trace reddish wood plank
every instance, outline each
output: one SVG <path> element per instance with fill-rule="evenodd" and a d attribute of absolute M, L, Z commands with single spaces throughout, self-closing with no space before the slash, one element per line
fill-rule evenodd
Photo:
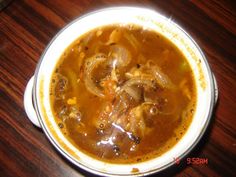
<path fill-rule="evenodd" d="M 235 176 L 236 172 L 235 168 L 236 152 L 236 104 L 235 100 L 236 96 L 236 52 L 235 48 L 236 40 L 236 6 L 234 1 L 228 0 L 223 1 L 211 0 L 206 1 L 200 0 L 187 1 L 175 0 L 99 0 L 95 1 L 91 0 L 50 0 L 46 1 L 38 0 L 13 0 L 4 10 L 0 12 L 0 125 L 0 176 L 8 177 L 13 176 L 22 176 L 26 177 L 36 176 L 41 177 L 48 176 L 52 177 L 75 176 L 94 176 L 75 167 L 60 155 L 49 142 L 41 130 L 33 126 L 27 118 L 23 108 L 23 94 L 27 81 L 33 74 L 37 63 L 43 51 L 48 43 L 57 32 L 69 22 L 79 16 L 100 8 L 122 5 L 132 5 L 151 8 L 158 11 L 183 26 L 202 48 L 217 79 L 219 88 L 219 101 L 212 117 L 211 124 L 203 138 L 193 151 L 182 160 L 180 166 L 174 166 L 154 176 L 190 176 L 194 177 L 201 176 Z M 207 158 L 209 163 L 204 165 L 188 165 L 185 160 L 187 158 L 196 157 Z"/>

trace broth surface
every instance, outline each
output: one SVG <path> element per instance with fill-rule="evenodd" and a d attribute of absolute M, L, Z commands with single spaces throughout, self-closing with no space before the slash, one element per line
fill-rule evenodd
<path fill-rule="evenodd" d="M 164 37 L 156 32 L 133 25 L 122 26 L 120 25 L 106 26 L 90 31 L 78 39 L 65 50 L 58 63 L 51 80 L 51 87 L 50 96 L 51 106 L 56 122 L 66 138 L 79 149 L 89 155 L 103 161 L 107 161 L 113 163 L 131 163 L 144 161 L 148 159 L 156 157 L 164 153 L 173 147 L 182 137 L 191 123 L 195 108 L 196 98 L 196 91 L 194 77 L 191 69 L 187 61 L 177 47 Z"/>

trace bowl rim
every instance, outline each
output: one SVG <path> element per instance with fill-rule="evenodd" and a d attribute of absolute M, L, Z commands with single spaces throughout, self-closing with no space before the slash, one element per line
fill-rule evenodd
<path fill-rule="evenodd" d="M 109 176 L 144 176 L 153 174 L 164 170 L 176 163 L 172 161 L 165 165 L 160 168 L 154 169 L 147 172 L 143 172 L 126 174 L 114 174 L 107 172 L 99 171 L 95 169 L 88 167 L 72 158 L 68 153 L 63 150 L 61 146 L 57 143 L 53 136 L 50 135 L 49 131 L 43 122 L 39 109 L 38 100 L 36 92 L 36 86 L 39 78 L 38 78 L 40 67 L 46 53 L 57 37 L 73 24 L 88 16 L 105 11 L 114 10 L 125 10 L 123 9 L 130 10 L 134 9 L 147 10 L 152 11 L 160 15 L 167 20 L 169 19 L 164 15 L 160 13 L 160 12 L 149 7 L 127 6 L 121 6 L 117 7 L 102 8 L 85 14 L 76 18 L 69 23 L 60 30 L 50 41 L 44 50 L 39 60 L 35 70 L 35 77 L 33 85 L 33 90 L 32 94 L 33 98 L 33 102 L 37 117 L 44 133 L 57 151 L 59 151 L 63 157 L 70 161 L 71 163 L 80 168 L 94 174 L 102 176 L 104 175 Z M 174 24 L 177 28 L 187 36 L 200 53 L 206 67 L 209 78 L 210 83 L 208 83 L 210 88 L 210 97 L 211 97 L 209 109 L 206 115 L 206 121 L 202 129 L 196 139 L 194 143 L 183 153 L 178 156 L 178 159 L 183 159 L 198 143 L 204 134 L 208 126 L 212 116 L 214 105 L 215 100 L 216 100 L 214 92 L 215 86 L 214 87 L 213 75 L 208 62 L 202 50 L 191 36 L 187 33 L 185 29 L 181 27 L 177 22 L 170 21 L 170 23 Z"/>

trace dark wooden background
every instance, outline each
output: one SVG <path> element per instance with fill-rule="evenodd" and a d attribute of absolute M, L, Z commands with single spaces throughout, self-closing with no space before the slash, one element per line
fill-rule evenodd
<path fill-rule="evenodd" d="M 200 165 L 188 165 L 185 158 L 177 165 L 153 176 L 191 176 L 195 177 L 200 176 L 222 176 L 231 177 L 236 176 L 236 103 L 236 1 L 232 0 L 197 0 L 191 1 L 185 0 L 158 0 L 154 1 L 136 0 L 131 1 L 119 0 L 114 1 L 108 0 L 13 0 L 7 7 L 0 12 L 0 130 L 0 177 L 16 176 L 27 177 L 63 177 L 92 176 L 92 175 L 72 165 L 59 154 L 48 141 L 42 131 L 31 124 L 24 111 L 23 102 L 23 96 L 26 84 L 29 79 L 33 74 L 37 63 L 45 47 L 55 34 L 70 21 L 83 14 L 99 8 L 121 5 L 132 5 L 152 8 L 167 16 L 178 23 L 191 34 L 203 50 L 216 77 L 219 88 L 219 100 L 214 112 L 210 125 L 203 138 L 197 146 L 187 157 L 208 158 L 208 164 Z"/>

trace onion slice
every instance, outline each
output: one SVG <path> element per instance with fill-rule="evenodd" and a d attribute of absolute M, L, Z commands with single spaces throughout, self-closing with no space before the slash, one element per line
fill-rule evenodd
<path fill-rule="evenodd" d="M 118 94 L 119 94 L 124 91 L 137 101 L 143 100 L 142 99 L 142 94 L 141 94 L 139 89 L 136 89 L 132 87 L 136 85 L 138 85 L 136 86 L 145 85 L 149 87 L 153 88 L 157 87 L 156 86 L 155 80 L 150 77 L 151 78 L 147 77 L 145 78 L 139 77 L 134 77 L 132 78 L 125 82 L 125 83 L 120 89 L 118 92 Z"/>
<path fill-rule="evenodd" d="M 119 69 L 119 67 L 124 67 L 128 65 L 131 61 L 131 55 L 129 51 L 124 47 L 121 45 L 114 45 L 110 47 L 111 53 L 109 58 L 113 59 L 112 60 L 112 61 L 116 60 L 116 65 Z"/>
<path fill-rule="evenodd" d="M 91 57 L 87 59 L 86 59 L 85 63 L 85 67 L 84 78 L 85 85 L 88 91 L 95 95 L 99 97 L 104 97 L 104 94 L 102 90 L 97 87 L 92 79 L 92 73 L 95 68 L 100 64 L 107 60 L 107 56 L 106 55 L 102 53 L 98 53 Z"/>
<path fill-rule="evenodd" d="M 166 74 L 162 72 L 161 68 L 160 68 L 156 65 L 155 65 L 151 67 L 151 72 L 155 78 L 155 79 L 160 86 L 164 88 L 171 89 L 175 88 L 174 87 L 174 85 L 170 79 Z"/>
<path fill-rule="evenodd" d="M 156 87 L 155 81 L 156 80 L 151 78 L 153 77 L 145 77 L 147 78 L 141 77 L 134 77 L 125 82 L 125 84 L 121 87 L 120 91 L 126 90 L 127 88 L 132 86 L 135 85 L 144 85 L 154 88 Z"/>
<path fill-rule="evenodd" d="M 109 38 L 109 40 L 104 44 L 106 45 L 117 44 L 115 43 L 119 42 L 120 38 L 121 38 L 122 32 L 118 27 L 117 29 L 113 30 L 110 35 Z"/>

